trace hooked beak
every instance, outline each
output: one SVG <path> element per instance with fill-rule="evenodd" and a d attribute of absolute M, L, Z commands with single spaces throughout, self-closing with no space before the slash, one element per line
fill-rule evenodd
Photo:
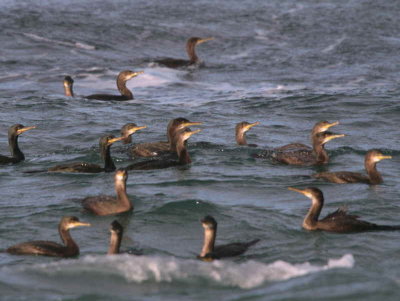
<path fill-rule="evenodd" d="M 36 126 L 28 126 L 30 127 L 25 127 L 21 129 L 18 129 L 17 132 L 18 135 L 22 134 L 22 133 L 32 129 L 36 128 Z"/>
<path fill-rule="evenodd" d="M 144 73 L 144 71 L 136 71 L 138 72 L 134 72 L 131 76 L 130 78 L 132 78 Z"/>
<path fill-rule="evenodd" d="M 329 123 L 323 128 L 322 127 L 322 131 L 326 131 L 330 128 L 339 124 L 339 121 L 335 121 L 337 122 Z"/>
<path fill-rule="evenodd" d="M 118 141 L 120 141 L 124 139 L 125 137 L 122 136 L 120 137 L 113 138 L 108 140 L 108 145 L 110 145 Z"/>
<path fill-rule="evenodd" d="M 334 134 L 336 135 L 331 135 L 325 138 L 323 142 L 323 143 L 327 143 L 327 142 L 337 138 L 343 137 L 346 135 L 344 134 Z"/>
<path fill-rule="evenodd" d="M 202 125 L 202 122 L 185 122 L 181 124 L 181 127 L 184 128 L 196 125 Z"/>
<path fill-rule="evenodd" d="M 380 161 L 386 159 L 392 159 L 392 156 L 388 155 L 387 156 L 385 155 L 378 155 L 375 157 L 377 161 Z"/>
<path fill-rule="evenodd" d="M 131 128 L 128 132 L 128 135 L 132 135 L 133 134 L 137 131 L 148 127 L 146 126 L 139 126 Z"/>
<path fill-rule="evenodd" d="M 78 221 L 80 222 L 75 222 L 72 224 L 71 224 L 70 228 L 73 228 L 83 226 L 91 226 L 91 224 L 89 223 L 82 222 Z"/>
<path fill-rule="evenodd" d="M 294 191 L 302 194 L 305 195 L 305 196 L 310 198 L 310 196 L 306 190 L 302 190 L 297 188 L 292 187 L 288 187 L 288 190 Z"/>
<path fill-rule="evenodd" d="M 250 130 L 251 128 L 255 126 L 260 124 L 260 122 L 254 122 L 256 123 L 252 123 L 245 126 L 244 129 L 246 131 Z"/>
<path fill-rule="evenodd" d="M 189 139 L 192 135 L 198 133 L 202 131 L 201 129 L 197 129 L 199 130 L 192 131 L 188 131 L 183 133 L 184 137 L 184 141 L 185 140 Z"/>
<path fill-rule="evenodd" d="M 197 44 L 199 44 L 212 40 L 214 40 L 214 37 L 209 37 L 207 38 L 203 38 L 199 40 L 198 40 Z"/>

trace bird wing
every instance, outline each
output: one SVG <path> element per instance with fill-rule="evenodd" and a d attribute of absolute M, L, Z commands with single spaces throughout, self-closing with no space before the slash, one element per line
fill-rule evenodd
<path fill-rule="evenodd" d="M 27 242 L 19 244 L 13 246 L 8 248 L 6 251 L 12 254 L 25 255 L 34 255 L 57 256 L 63 256 L 63 252 L 66 247 L 60 244 L 50 241 L 30 241 L 32 242 Z"/>

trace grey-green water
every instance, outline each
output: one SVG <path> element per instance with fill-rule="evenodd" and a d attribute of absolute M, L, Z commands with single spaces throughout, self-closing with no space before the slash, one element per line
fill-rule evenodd
<path fill-rule="evenodd" d="M 91 223 L 93 227 L 73 230 L 72 234 L 81 249 L 80 258 L 65 260 L 43 257 L 15 256 L 0 252 L 0 300 L 153 300 L 399 300 L 399 232 L 368 233 L 344 235 L 304 231 L 300 224 L 311 202 L 302 196 L 287 190 L 288 186 L 302 187 L 318 186 L 327 197 L 323 215 L 343 205 L 367 220 L 384 224 L 399 224 L 399 148 L 398 144 L 400 116 L 399 61 L 400 36 L 399 3 L 395 1 L 227 1 L 219 4 L 214 1 L 68 1 L 0 1 L 0 130 L 1 155 L 7 153 L 7 128 L 13 124 L 36 125 L 37 129 L 23 134 L 19 141 L 27 160 L 19 164 L 2 166 L 0 172 L 0 248 L 4 249 L 14 243 L 37 239 L 59 240 L 56 228 L 61 216 L 74 215 Z M 97 139 L 104 134 L 118 134 L 123 123 L 134 122 L 148 127 L 134 136 L 135 142 L 164 140 L 167 122 L 176 116 L 204 122 L 203 131 L 190 139 L 189 148 L 193 163 L 187 168 L 131 172 L 127 184 L 128 193 L 135 206 L 133 214 L 98 218 L 83 211 L 79 201 L 90 194 L 113 193 L 113 174 L 24 174 L 26 170 L 46 168 L 62 162 L 86 161 L 100 164 Z M 295 141 L 307 142 L 311 128 L 318 120 L 341 121 L 334 131 L 348 135 L 327 145 L 332 161 L 324 168 L 286 166 L 252 158 L 253 153 Z M 260 242 L 244 255 L 234 259 L 205 264 L 194 259 L 201 247 L 202 231 L 199 218 L 211 213 L 219 222 L 218 243 L 260 238 Z M 363 157 L 370 148 L 377 148 L 394 157 L 379 164 L 385 182 L 380 186 L 326 184 L 308 177 L 317 170 L 349 170 L 363 172 Z M 136 100 L 120 103 L 107 103 L 63 96 L 62 78 L 68 74 L 75 78 L 75 90 L 78 95 L 116 92 L 115 77 L 123 69 L 145 70 L 144 74 L 128 82 Z M 214 36 L 214 40 L 198 47 L 198 53 L 205 63 L 204 67 L 191 70 L 175 70 L 154 66 L 150 61 L 163 56 L 184 57 L 184 42 L 190 36 Z M 123 249 L 141 249 L 145 255 L 106 257 L 110 222 L 116 218 L 125 226 Z M 235 146 L 234 125 L 242 120 L 262 122 L 248 133 L 248 141 L 259 145 L 257 149 Z M 112 146 L 112 155 L 118 168 L 132 163 L 123 145 Z"/>

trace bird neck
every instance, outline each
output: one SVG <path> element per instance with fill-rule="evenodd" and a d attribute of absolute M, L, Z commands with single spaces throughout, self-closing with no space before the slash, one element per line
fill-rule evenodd
<path fill-rule="evenodd" d="M 72 97 L 74 96 L 73 87 L 72 85 L 68 85 L 64 84 L 64 88 L 65 96 Z"/>
<path fill-rule="evenodd" d="M 182 164 L 189 164 L 192 162 L 190 157 L 186 146 L 184 141 L 179 141 L 176 147 L 177 154 L 179 158 L 179 162 Z"/>
<path fill-rule="evenodd" d="M 247 145 L 246 137 L 245 136 L 245 132 L 239 131 L 237 131 L 236 134 L 236 141 L 238 145 Z"/>
<path fill-rule="evenodd" d="M 126 87 L 126 80 L 119 78 L 117 78 L 117 85 L 119 92 L 120 90 L 121 95 L 126 97 L 128 99 L 133 99 L 133 95 L 131 91 Z"/>
<path fill-rule="evenodd" d="M 120 248 L 122 237 L 122 235 L 114 232 L 112 232 L 110 240 L 110 243 L 107 255 L 115 254 L 119 254 L 120 252 Z"/>
<path fill-rule="evenodd" d="M 12 157 L 18 160 L 19 161 L 21 161 L 25 159 L 25 157 L 21 150 L 19 149 L 18 142 L 18 135 L 17 135 L 14 134 L 9 136 L 9 146 Z"/>
<path fill-rule="evenodd" d="M 102 151 L 102 157 L 104 161 L 104 170 L 107 172 L 111 172 L 116 170 L 116 167 L 114 163 L 110 154 L 110 149 L 111 145 L 107 146 L 105 146 Z"/>
<path fill-rule="evenodd" d="M 188 43 L 186 47 L 186 49 L 190 62 L 191 63 L 195 63 L 199 60 L 195 51 L 196 43 Z"/>
<path fill-rule="evenodd" d="M 204 234 L 204 240 L 202 249 L 200 255 L 200 257 L 204 257 L 205 256 L 209 253 L 213 252 L 214 250 L 215 241 L 216 237 L 216 228 L 214 229 L 205 229 Z"/>
<path fill-rule="evenodd" d="M 324 164 L 328 163 L 329 159 L 328 153 L 326 151 L 324 147 L 324 144 L 316 143 L 314 143 L 313 146 L 313 151 L 316 159 L 316 163 L 319 164 Z"/>
<path fill-rule="evenodd" d="M 306 216 L 303 221 L 303 228 L 310 230 L 314 230 L 315 229 L 318 222 L 319 217 L 324 203 L 324 199 L 322 198 L 316 198 L 315 195 L 312 199 L 312 204 Z"/>
<path fill-rule="evenodd" d="M 365 161 L 365 168 L 369 179 L 371 184 L 378 184 L 382 183 L 383 180 L 381 175 L 377 169 L 376 164 L 376 162 Z"/>
<path fill-rule="evenodd" d="M 126 192 L 126 181 L 120 180 L 116 180 L 115 183 L 115 189 L 117 197 L 118 203 L 119 203 L 125 207 L 127 211 L 133 209 L 132 203 L 129 200 L 128 196 Z"/>
<path fill-rule="evenodd" d="M 65 255 L 67 256 L 71 256 L 78 255 L 79 253 L 79 248 L 78 246 L 72 238 L 68 229 L 62 228 L 64 227 L 59 226 L 59 232 L 61 239 L 63 242 L 66 248 L 66 252 Z"/>

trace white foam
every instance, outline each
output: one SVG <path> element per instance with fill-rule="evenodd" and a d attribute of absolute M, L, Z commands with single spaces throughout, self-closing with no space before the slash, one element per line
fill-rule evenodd
<path fill-rule="evenodd" d="M 94 50 L 96 49 L 95 46 L 90 45 L 80 42 L 68 42 L 52 39 L 51 39 L 34 34 L 30 33 L 24 33 L 22 34 L 34 40 L 44 42 L 56 44 L 66 46 L 72 47 L 85 49 L 88 50 Z"/>
<path fill-rule="evenodd" d="M 346 35 L 343 35 L 343 36 L 335 41 L 335 42 L 324 49 L 321 51 L 324 53 L 330 52 L 336 48 L 338 46 L 346 39 Z"/>
<path fill-rule="evenodd" d="M 19 271 L 24 273 L 27 271 L 42 274 L 47 277 L 64 276 L 70 275 L 74 280 L 74 275 L 84 273 L 122 276 L 127 282 L 140 283 L 144 282 L 169 283 L 174 282 L 197 283 L 198 279 L 217 285 L 250 289 L 261 285 L 266 282 L 287 280 L 296 277 L 337 268 L 352 268 L 355 260 L 351 254 L 347 254 L 338 259 L 329 259 L 326 265 L 313 265 L 308 262 L 297 264 L 293 264 L 280 260 L 269 264 L 251 260 L 243 263 L 236 263 L 229 260 L 221 260 L 210 263 L 194 260 L 179 259 L 174 257 L 121 255 L 109 256 L 86 256 L 77 260 L 64 260 L 47 264 L 38 264 L 31 266 L 19 267 Z M 13 274 L 8 267 L 0 270 L 0 274 Z"/>

